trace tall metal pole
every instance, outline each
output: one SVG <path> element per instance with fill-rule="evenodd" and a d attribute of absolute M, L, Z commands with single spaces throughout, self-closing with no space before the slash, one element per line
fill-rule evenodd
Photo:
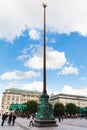
<path fill-rule="evenodd" d="M 38 108 L 38 110 L 35 121 L 35 126 L 44 127 L 53 126 L 57 126 L 53 113 L 54 109 L 49 106 L 49 95 L 47 94 L 46 87 L 46 21 L 45 14 L 46 16 L 45 11 L 47 5 L 46 4 L 42 4 L 44 9 L 44 40 L 43 55 L 43 92 L 40 97 L 41 104 L 40 105 Z"/>
<path fill-rule="evenodd" d="M 46 11 L 45 10 L 47 5 L 45 3 L 41 4 L 43 5 L 44 11 L 44 43 L 43 56 L 43 93 L 47 93 L 46 90 Z"/>

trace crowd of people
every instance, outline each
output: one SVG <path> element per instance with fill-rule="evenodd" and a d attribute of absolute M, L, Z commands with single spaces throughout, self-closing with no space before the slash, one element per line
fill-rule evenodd
<path fill-rule="evenodd" d="M 11 112 L 10 114 L 6 113 L 2 114 L 2 121 L 1 126 L 3 126 L 5 121 L 9 124 L 7 125 L 13 125 L 14 127 L 16 116 L 16 114 Z"/>
<path fill-rule="evenodd" d="M 16 116 L 16 114 L 11 112 L 10 114 L 6 113 L 2 114 L 2 121 L 1 126 L 3 126 L 5 121 L 9 124 L 7 125 L 13 125 L 14 127 Z M 29 122 L 29 126 L 34 126 L 34 119 L 35 115 L 33 114 L 29 114 L 28 116 Z M 63 116 L 58 115 L 60 116 L 58 116 L 59 122 L 63 121 Z"/>
<path fill-rule="evenodd" d="M 3 126 L 6 121 L 8 125 L 10 125 L 14 126 L 16 117 L 16 114 L 11 112 L 9 115 L 6 111 L 6 113 L 2 114 L 2 119 L 1 126 Z M 34 116 L 35 115 L 31 114 L 29 116 L 29 126 L 33 126 L 34 124 Z"/>

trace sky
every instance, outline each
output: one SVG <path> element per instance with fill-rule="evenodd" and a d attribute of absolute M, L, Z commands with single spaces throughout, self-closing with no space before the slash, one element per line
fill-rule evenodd
<path fill-rule="evenodd" d="M 44 12 L 43 8 L 42 3 L 47 3 L 46 12 L 46 77 L 46 86 L 48 94 L 54 93 L 55 94 L 62 93 L 80 95 L 87 96 L 87 0 L 0 0 L 0 103 L 1 101 L 3 92 L 7 89 L 11 88 L 15 88 L 31 90 L 37 90 L 42 92 L 43 88 L 43 42 L 44 44 L 43 37 L 43 12 Z"/>

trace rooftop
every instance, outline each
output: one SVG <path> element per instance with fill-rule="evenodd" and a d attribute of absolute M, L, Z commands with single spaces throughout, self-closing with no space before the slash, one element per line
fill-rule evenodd
<path fill-rule="evenodd" d="M 30 93 L 30 92 L 34 93 L 38 93 L 41 94 L 41 92 L 36 90 L 29 90 L 23 89 L 13 88 L 9 88 L 11 89 L 6 89 L 5 92 L 9 92 L 7 91 L 14 92 L 25 92 Z"/>

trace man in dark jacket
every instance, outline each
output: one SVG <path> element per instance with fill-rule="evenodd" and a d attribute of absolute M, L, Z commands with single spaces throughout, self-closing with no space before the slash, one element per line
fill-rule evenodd
<path fill-rule="evenodd" d="M 12 117 L 12 112 L 11 112 L 8 117 L 8 124 L 11 125 Z"/>
<path fill-rule="evenodd" d="M 15 121 L 16 117 L 16 115 L 17 114 L 13 113 L 12 125 L 14 126 Z"/>
<path fill-rule="evenodd" d="M 1 126 L 5 125 L 4 124 L 5 119 L 6 121 L 7 115 L 5 112 L 2 116 L 2 121 Z"/>

